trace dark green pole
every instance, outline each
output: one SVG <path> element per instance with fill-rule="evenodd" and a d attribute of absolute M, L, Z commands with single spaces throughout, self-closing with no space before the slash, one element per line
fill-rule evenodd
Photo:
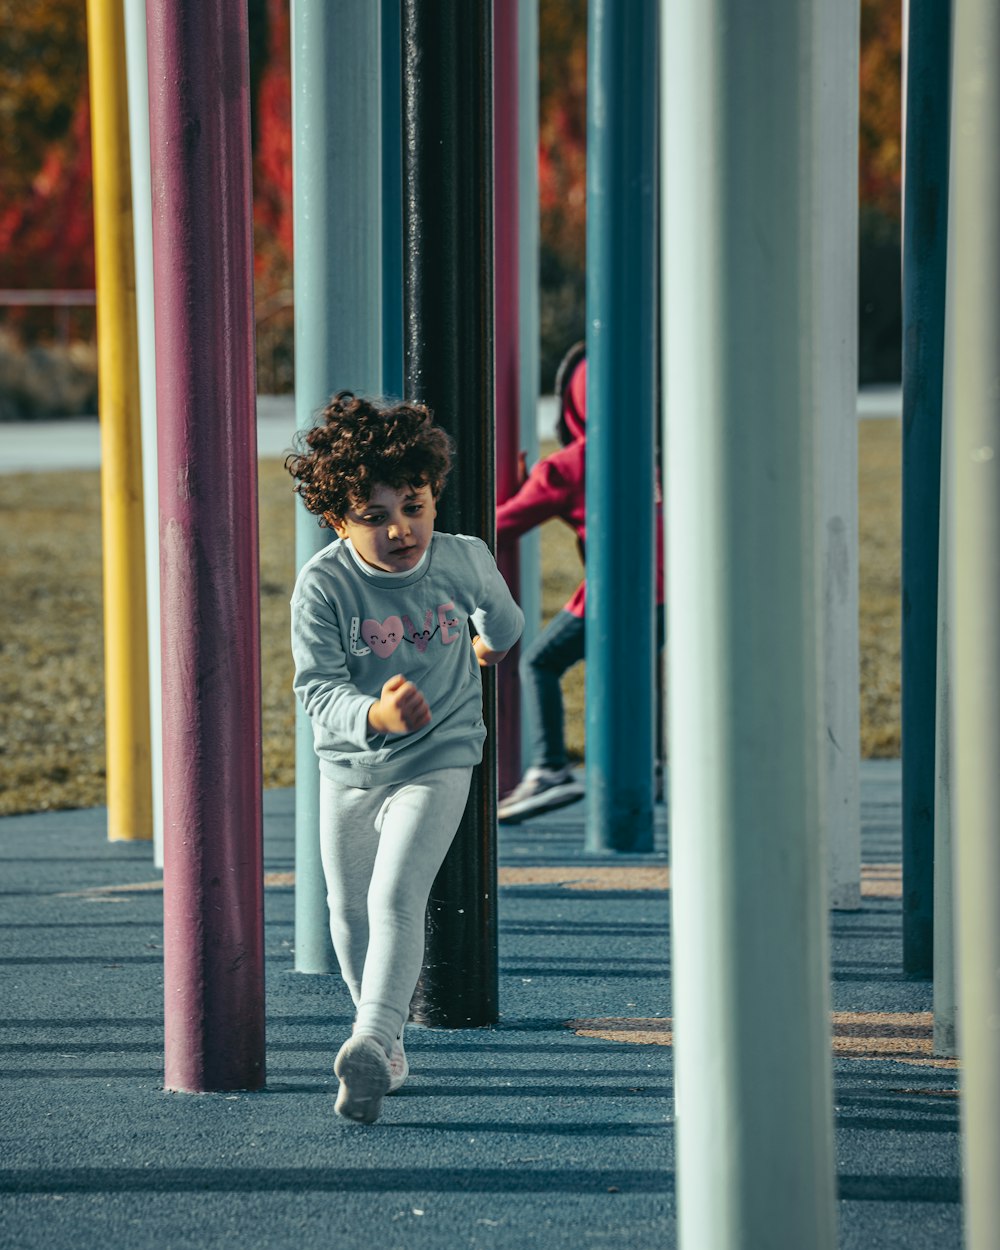
<path fill-rule="evenodd" d="M 491 5 L 488 0 L 402 0 L 404 287 L 404 376 L 407 396 L 426 402 L 457 443 L 457 464 L 438 509 L 438 528 L 480 536 L 493 545 L 494 526 L 493 385 Z M 475 772 L 468 806 L 454 843 L 433 886 L 428 905 L 425 962 L 414 1005 L 414 1018 L 425 1024 L 454 1028 L 485 1026 L 497 1019 L 495 686 L 490 673 L 484 681 L 484 712 L 488 735 L 483 763 Z"/>
<path fill-rule="evenodd" d="M 906 48 L 906 116 L 903 229 L 903 318 L 902 549 L 902 676 L 903 970 L 910 977 L 930 979 L 933 971 L 934 809 L 938 575 L 942 408 L 949 157 L 950 0 L 910 0 Z"/>
<path fill-rule="evenodd" d="M 381 0 L 381 116 L 382 298 L 382 390 L 388 396 L 403 396 L 403 274 L 401 56 L 400 0 Z"/>

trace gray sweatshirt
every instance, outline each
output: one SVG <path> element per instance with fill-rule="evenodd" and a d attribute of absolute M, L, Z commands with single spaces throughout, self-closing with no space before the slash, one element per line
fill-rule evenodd
<path fill-rule="evenodd" d="M 481 761 L 485 736 L 480 669 L 471 642 L 468 623 L 491 650 L 508 650 L 520 636 L 524 620 L 486 545 L 477 538 L 435 532 L 421 565 L 405 574 L 388 574 L 362 564 L 347 542 L 335 539 L 302 567 L 291 599 L 295 691 L 311 720 L 321 772 L 344 784 L 367 787 L 409 780 L 436 769 L 474 765 Z M 416 684 L 430 706 L 431 722 L 422 729 L 406 734 L 373 734 L 368 726 L 368 712 L 387 680 L 399 672 Z"/>

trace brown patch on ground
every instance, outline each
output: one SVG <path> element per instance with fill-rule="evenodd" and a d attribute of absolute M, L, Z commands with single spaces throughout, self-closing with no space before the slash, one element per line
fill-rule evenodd
<path fill-rule="evenodd" d="M 887 863 L 874 863 L 862 864 L 861 873 L 861 896 L 871 898 L 902 898 L 902 869 L 900 861 Z"/>
<path fill-rule="evenodd" d="M 607 890 L 664 891 L 670 889 L 670 868 L 665 865 L 649 866 L 548 866 L 502 867 L 497 871 L 500 886 L 554 885 L 573 890 Z M 861 892 L 865 898 L 899 898 L 902 890 L 901 865 L 896 863 L 862 865 Z M 102 886 L 61 894 L 60 897 L 80 897 L 104 894 L 143 892 L 162 889 L 162 880 L 134 884 Z M 265 873 L 263 881 L 265 888 L 289 888 L 295 885 L 295 873 L 291 871 Z"/>
<path fill-rule="evenodd" d="M 568 889 L 587 890 L 665 890 L 669 888 L 669 870 L 666 866 L 634 867 L 552 867 L 499 868 L 499 885 L 558 885 Z M 162 889 L 162 880 L 132 884 L 101 886 L 62 894 L 61 897 L 83 897 L 105 894 L 124 894 Z M 294 888 L 296 874 L 292 871 L 265 873 L 263 881 L 265 888 Z"/>
<path fill-rule="evenodd" d="M 568 889 L 589 890 L 666 890 L 670 888 L 670 868 L 664 865 L 658 866 L 557 867 L 547 866 L 525 867 L 503 867 L 499 869 L 499 883 L 506 886 L 555 884 Z M 900 898 L 902 893 L 901 863 L 885 863 L 863 864 L 861 871 L 861 895 L 866 898 Z"/>
<path fill-rule="evenodd" d="M 69 892 L 61 892 L 55 897 L 72 898 L 84 898 L 110 895 L 162 891 L 163 885 L 162 880 L 120 885 L 111 885 L 90 887 L 82 890 Z"/>
<path fill-rule="evenodd" d="M 672 1022 L 670 1018 L 604 1018 L 571 1020 L 566 1025 L 579 1036 L 603 1039 L 618 1042 L 642 1045 L 652 1044 L 669 1046 L 673 1044 Z"/>
<path fill-rule="evenodd" d="M 265 888 L 279 888 L 294 887 L 295 881 L 295 873 L 290 871 L 284 872 L 275 872 L 265 873 L 264 878 L 264 884 Z"/>
<path fill-rule="evenodd" d="M 834 1053 L 838 1056 L 873 1059 L 888 1059 L 924 1066 L 956 1069 L 960 1066 L 958 1059 L 935 1056 L 933 1052 L 933 1016 L 931 1012 L 907 1013 L 853 1013 L 841 1012 L 832 1014 Z"/>
<path fill-rule="evenodd" d="M 162 891 L 164 881 L 159 880 L 121 885 L 97 886 L 78 891 L 60 893 L 57 897 L 82 897 Z M 295 872 L 270 872 L 264 874 L 263 883 L 265 888 L 278 888 L 295 886 Z"/>
<path fill-rule="evenodd" d="M 956 1070 L 960 1066 L 957 1059 L 934 1056 L 933 1051 L 933 1013 L 861 1013 L 835 1012 L 831 1014 L 832 1048 L 835 1055 L 848 1058 L 890 1060 L 914 1065 Z M 579 1036 L 633 1044 L 673 1045 L 672 1018 L 598 1018 L 567 1021 L 567 1026 Z"/>
<path fill-rule="evenodd" d="M 669 868 L 663 865 L 634 867 L 618 866 L 575 866 L 501 867 L 498 871 L 499 885 L 504 886 L 554 884 L 570 889 L 585 890 L 665 890 L 669 888 Z"/>

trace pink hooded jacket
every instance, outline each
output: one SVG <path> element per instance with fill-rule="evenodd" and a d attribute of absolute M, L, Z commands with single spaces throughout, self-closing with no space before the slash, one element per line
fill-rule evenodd
<path fill-rule="evenodd" d="M 585 484 L 586 428 L 586 360 L 582 360 L 574 371 L 564 394 L 562 417 L 572 441 L 535 465 L 517 493 L 497 508 L 497 544 L 512 541 L 550 518 L 559 518 L 569 525 L 577 535 L 581 556 L 585 555 L 586 527 Z M 582 581 L 563 609 L 580 618 L 585 615 L 586 581 Z M 663 603 L 662 526 L 657 524 L 657 604 Z"/>

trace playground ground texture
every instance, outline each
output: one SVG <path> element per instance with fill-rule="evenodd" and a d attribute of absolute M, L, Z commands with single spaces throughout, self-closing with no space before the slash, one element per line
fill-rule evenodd
<path fill-rule="evenodd" d="M 583 803 L 500 831 L 500 1019 L 495 1028 L 459 1031 L 407 1030 L 412 1076 L 372 1127 L 337 1119 L 332 1059 L 350 1024 L 350 999 L 337 978 L 293 971 L 293 791 L 265 793 L 267 1085 L 260 1093 L 176 1094 L 163 1091 L 162 887 L 147 843 L 108 843 L 104 809 L 36 813 L 0 819 L 0 1246 L 14 1250 L 169 1247 L 366 1248 L 468 1247 L 495 1250 L 673 1246 L 677 1240 L 669 940 L 668 810 L 657 810 L 657 850 L 646 857 L 585 855 Z M 853 1250 L 945 1250 L 961 1246 L 958 1069 L 931 1054 L 931 984 L 904 979 L 901 969 L 899 761 L 862 763 L 863 907 L 830 915 L 839 1246 Z"/>

